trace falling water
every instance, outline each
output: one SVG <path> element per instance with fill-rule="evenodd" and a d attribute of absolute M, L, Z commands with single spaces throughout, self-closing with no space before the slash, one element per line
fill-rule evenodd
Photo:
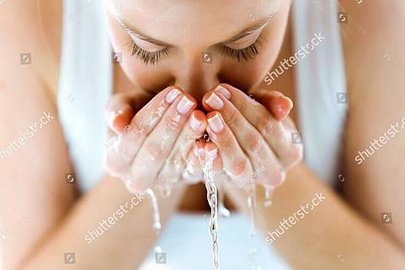
<path fill-rule="evenodd" d="M 160 214 L 159 211 L 157 200 L 156 196 L 153 190 L 149 188 L 149 189 L 146 190 L 146 193 L 149 197 L 151 201 L 153 210 L 153 230 L 155 231 L 156 235 L 159 235 L 161 230 Z"/>
<path fill-rule="evenodd" d="M 149 197 L 151 201 L 153 212 L 153 223 L 152 227 L 154 232 L 155 232 L 156 236 L 159 236 L 161 229 L 160 214 L 159 210 L 156 196 L 154 192 L 151 188 L 150 188 L 145 191 L 146 193 Z M 161 247 L 158 245 L 156 246 L 155 247 L 155 253 L 161 253 L 162 251 Z"/>
<path fill-rule="evenodd" d="M 214 182 L 212 170 L 212 165 L 213 161 L 208 159 L 203 166 L 203 169 L 205 184 L 207 191 L 207 199 L 211 209 L 211 213 L 209 223 L 209 232 L 211 237 L 212 243 L 212 248 L 214 265 L 216 270 L 220 270 L 219 263 L 219 253 L 218 230 L 218 195 L 217 188 Z"/>
<path fill-rule="evenodd" d="M 225 193 L 223 189 L 223 185 L 221 184 L 222 185 L 218 185 L 218 196 L 219 200 L 218 211 L 221 216 L 227 218 L 230 216 L 230 212 L 225 206 L 224 201 L 225 197 Z"/>
<path fill-rule="evenodd" d="M 256 194 L 255 196 L 256 190 L 254 185 L 253 185 L 249 188 L 248 193 L 247 202 L 250 218 L 251 222 L 250 233 L 251 236 L 255 236 L 256 234 L 255 217 L 256 199 Z"/>
<path fill-rule="evenodd" d="M 271 206 L 272 202 L 272 196 L 274 189 L 270 187 L 265 187 L 265 196 L 264 207 L 267 208 Z"/>

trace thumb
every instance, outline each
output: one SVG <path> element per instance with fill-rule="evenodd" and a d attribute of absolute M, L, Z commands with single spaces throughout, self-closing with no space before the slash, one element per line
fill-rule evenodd
<path fill-rule="evenodd" d="M 115 94 L 111 97 L 106 107 L 106 114 L 108 121 L 109 128 L 118 134 L 122 133 L 131 122 L 132 119 L 141 106 L 140 107 L 141 100 L 139 94 L 132 92 L 123 93 Z"/>
<path fill-rule="evenodd" d="M 285 96 L 280 92 L 276 91 L 270 91 L 266 90 L 256 94 L 255 92 L 255 98 L 264 106 L 268 109 L 275 118 L 277 121 L 281 121 L 287 117 L 293 107 L 293 103 L 291 99 Z"/>

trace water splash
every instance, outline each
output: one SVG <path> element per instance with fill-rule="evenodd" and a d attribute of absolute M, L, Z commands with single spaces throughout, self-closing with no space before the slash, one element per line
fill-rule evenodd
<path fill-rule="evenodd" d="M 251 224 L 250 231 L 250 236 L 256 236 L 255 214 L 256 204 L 256 189 L 254 185 L 251 185 L 248 191 L 247 203 L 250 217 Z"/>

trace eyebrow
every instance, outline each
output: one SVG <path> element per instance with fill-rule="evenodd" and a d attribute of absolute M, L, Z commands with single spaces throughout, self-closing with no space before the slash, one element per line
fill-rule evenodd
<path fill-rule="evenodd" d="M 128 24 L 117 16 L 114 16 L 118 24 L 122 29 L 130 34 L 135 36 L 141 40 L 146 41 L 155 45 L 160 46 L 172 47 L 172 45 L 156 39 L 147 36 L 143 34 L 138 30 L 134 27 Z M 223 44 L 228 44 L 236 41 L 242 38 L 251 34 L 261 28 L 265 26 L 271 21 L 275 14 L 275 13 L 262 19 L 256 24 L 245 29 L 241 31 L 229 39 L 222 42 L 217 43 L 216 45 Z"/>

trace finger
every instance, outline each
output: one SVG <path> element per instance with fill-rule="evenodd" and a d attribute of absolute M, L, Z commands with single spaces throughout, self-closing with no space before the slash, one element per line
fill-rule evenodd
<path fill-rule="evenodd" d="M 186 124 L 181 131 L 179 136 L 174 144 L 173 150 L 171 152 L 169 156 L 166 160 L 159 174 L 167 176 L 169 181 L 175 183 L 181 180 L 183 171 L 185 170 L 187 158 L 196 140 L 202 137 L 205 131 L 207 124 L 205 114 L 201 111 L 196 110 L 192 112 Z"/>
<path fill-rule="evenodd" d="M 290 167 L 298 161 L 302 159 L 303 149 L 302 145 L 292 143 L 292 134 L 297 132 L 295 126 L 287 118 L 282 121 L 277 121 L 267 109 L 263 105 L 247 96 L 247 95 L 238 89 L 226 84 L 222 84 L 213 91 L 219 93 L 228 90 L 230 94 L 230 100 L 237 110 L 239 110 L 248 122 L 258 130 L 265 140 L 266 142 L 276 155 L 282 165 L 286 168 Z"/>
<path fill-rule="evenodd" d="M 286 118 L 289 114 L 293 107 L 293 103 L 291 99 L 285 96 L 281 93 L 277 91 L 267 91 L 262 90 L 254 94 L 255 99 L 263 105 L 267 110 L 271 112 L 274 117 L 277 121 L 281 121 Z"/>
<path fill-rule="evenodd" d="M 203 160 L 204 156 L 204 142 L 200 140 L 194 142 L 192 150 L 189 153 L 189 155 L 186 161 L 186 167 L 182 175 L 183 179 L 188 183 L 191 184 L 195 184 L 202 180 L 203 178 L 203 173 L 201 164 L 201 160 Z"/>
<path fill-rule="evenodd" d="M 220 157 L 222 161 L 223 168 L 225 172 L 232 180 L 237 182 L 245 178 L 252 173 L 252 166 L 247 156 L 241 148 L 232 132 L 222 119 L 221 115 L 217 112 L 211 112 L 207 115 L 208 123 L 207 131 L 209 135 L 211 140 L 215 143 L 218 148 Z"/>
<path fill-rule="evenodd" d="M 212 91 L 206 94 L 208 96 L 205 100 L 206 104 L 220 112 L 225 122 L 232 132 L 242 149 L 248 156 L 251 162 L 253 168 L 253 172 L 248 179 L 244 179 L 243 183 L 239 183 L 239 185 L 245 185 L 254 182 L 260 183 L 265 186 L 278 187 L 284 180 L 285 173 L 283 167 L 274 153 L 262 136 L 245 118 L 241 113 L 232 103 L 219 92 Z"/>
<path fill-rule="evenodd" d="M 154 98 L 135 115 L 131 121 L 129 126 L 126 127 L 126 132 L 122 133 L 118 136 L 114 136 L 109 139 L 107 147 L 106 163 L 106 169 L 111 175 L 123 178 L 124 175 L 146 137 L 153 129 L 160 120 L 167 109 L 178 95 L 180 95 L 182 91 L 174 87 L 168 87 L 155 96 Z"/>
<path fill-rule="evenodd" d="M 142 189 L 150 187 L 150 183 L 151 179 L 156 179 L 160 170 L 170 154 L 172 149 L 192 111 L 196 106 L 196 102 L 193 97 L 185 93 L 178 95 L 173 103 L 164 114 L 161 120 L 145 140 L 131 165 L 130 172 L 130 177 L 137 177 L 132 181 L 134 189 Z"/>
<path fill-rule="evenodd" d="M 212 142 L 207 142 L 204 146 L 204 150 L 206 158 L 213 160 L 212 171 L 213 171 L 214 181 L 219 185 L 220 185 L 226 181 L 230 181 L 229 177 L 225 172 L 223 168 L 221 157 L 220 158 L 218 147 Z"/>
<path fill-rule="evenodd" d="M 115 132 L 116 134 L 120 134 L 125 127 L 130 124 L 131 120 L 135 114 L 137 110 L 136 100 L 138 96 L 138 94 L 134 92 L 129 93 L 122 93 L 113 95 L 109 101 L 106 107 L 106 111 L 108 122 L 109 128 Z"/>

